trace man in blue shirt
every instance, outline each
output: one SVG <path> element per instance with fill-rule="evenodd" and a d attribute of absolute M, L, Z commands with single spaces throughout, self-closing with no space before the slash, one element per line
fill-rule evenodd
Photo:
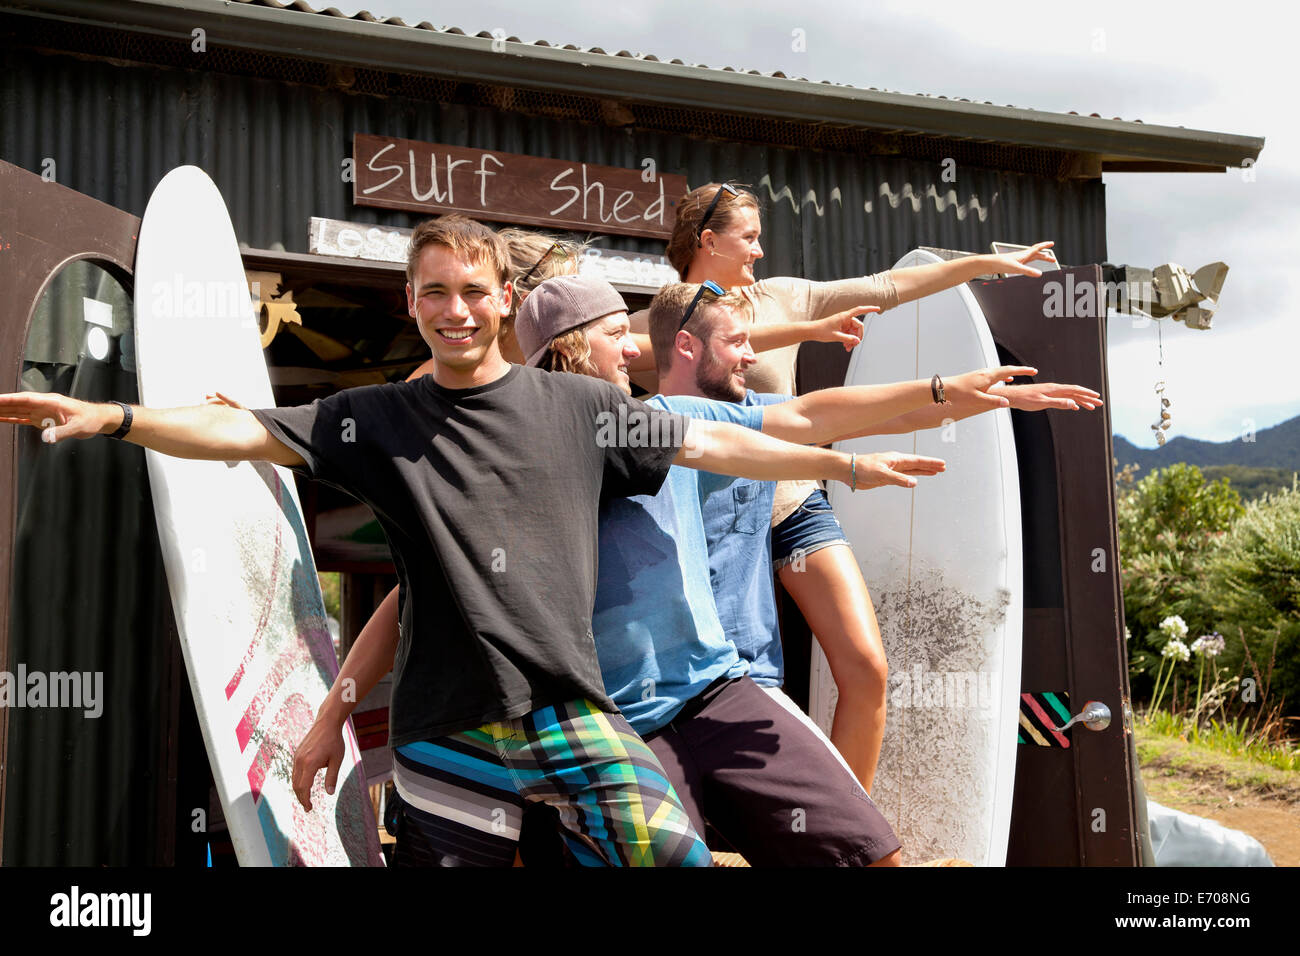
<path fill-rule="evenodd" d="M 745 370 L 756 361 L 747 339 L 751 319 L 747 300 L 737 295 L 705 297 L 699 285 L 677 284 L 663 288 L 651 305 L 649 321 L 661 388 L 667 396 L 695 395 L 749 407 L 767 406 L 763 431 L 792 442 L 821 443 L 868 434 L 902 433 L 934 427 L 1002 406 L 1026 410 L 1091 408 L 1101 403 L 1099 394 L 1080 386 L 1049 383 L 1007 386 L 1001 381 L 1010 375 L 1033 374 L 1034 370 L 1005 368 L 963 375 L 949 381 L 946 387 L 948 401 L 938 405 L 927 395 L 907 409 L 905 385 L 829 389 L 792 399 L 779 395 L 761 395 L 745 388 Z M 818 729 L 780 689 L 784 672 L 773 582 L 769 525 L 776 485 L 772 482 L 727 478 L 724 489 L 702 504 L 710 557 L 711 582 L 720 619 L 742 659 L 749 664 L 749 677 L 830 746 Z M 865 659 L 872 649 L 855 647 L 828 654 L 838 684 L 858 673 L 874 672 Z M 690 415 L 690 408 L 675 401 L 669 407 Z M 691 311 L 694 321 L 682 326 L 680 316 Z M 871 409 L 864 413 L 860 405 L 864 399 Z"/>
<path fill-rule="evenodd" d="M 705 518 L 716 501 L 737 505 L 736 523 L 765 533 L 771 509 L 771 482 L 733 484 L 733 478 L 676 468 L 657 495 L 608 500 L 602 507 L 599 540 L 599 577 L 592 625 L 606 691 L 660 759 L 696 826 L 706 819 L 753 864 L 896 865 L 899 842 L 862 787 L 825 742 L 745 675 L 749 665 L 726 634 L 710 582 Z M 627 363 L 637 355 L 622 314 L 575 326 L 579 312 L 565 305 L 583 279 L 565 276 L 539 285 L 520 310 L 515 332 L 530 363 L 548 369 L 580 372 L 624 384 Z M 913 409 L 932 400 L 929 382 L 913 382 L 865 389 L 842 389 L 815 402 L 826 419 L 818 424 L 803 417 L 802 403 L 764 408 L 771 398 L 738 404 L 685 395 L 655 396 L 646 404 L 707 420 L 732 422 L 770 434 L 774 426 L 805 441 L 822 440 Z M 851 469 L 850 482 L 859 487 L 916 483 L 908 474 L 935 474 L 942 462 L 895 454 L 861 456 Z M 965 401 L 1001 404 L 981 390 L 1015 369 L 961 375 L 948 388 Z M 712 341 L 714 309 L 693 318 L 682 308 L 676 322 L 686 343 Z M 742 348 L 748 350 L 748 328 L 738 330 Z"/>
<path fill-rule="evenodd" d="M 776 629 L 768 534 L 774 484 L 674 468 L 658 494 L 607 501 L 602 507 L 599 538 L 599 576 L 592 624 L 605 690 L 660 760 L 697 828 L 706 820 L 755 865 L 831 865 L 898 864 L 898 840 L 850 770 L 811 724 L 744 674 L 757 663 L 769 667 Z M 695 418 L 731 422 L 800 443 L 819 443 L 890 425 L 901 432 L 1009 404 L 1007 398 L 987 391 L 996 382 L 1034 369 L 1011 367 L 967 373 L 946 383 L 949 402 L 934 413 L 930 381 L 835 389 L 788 401 L 782 396 L 757 396 L 743 388 L 743 368 L 752 361 L 743 299 L 728 297 L 704 301 L 694 285 L 665 289 L 651 307 L 651 334 L 665 392 L 646 404 Z M 585 324 L 566 302 L 583 279 L 567 277 L 540 284 L 520 310 L 515 332 L 532 365 L 602 377 L 626 388 L 626 365 L 637 356 L 623 313 Z M 933 474 L 943 466 L 938 460 L 884 453 L 856 458 L 848 483 L 857 487 L 916 484 L 910 474 Z"/>

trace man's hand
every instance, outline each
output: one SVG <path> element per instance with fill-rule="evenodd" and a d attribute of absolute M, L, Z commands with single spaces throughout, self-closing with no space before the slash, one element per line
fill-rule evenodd
<path fill-rule="evenodd" d="M 133 421 L 125 441 L 176 458 L 215 461 L 266 461 L 290 467 L 306 464 L 301 455 L 271 435 L 252 413 L 223 395 L 214 403 L 189 407 L 158 409 L 132 405 Z M 42 429 L 42 440 L 52 444 L 67 438 L 86 438 L 114 433 L 124 421 L 123 411 L 115 404 L 85 403 L 61 394 L 26 392 L 0 395 L 0 423 L 27 425 Z"/>
<path fill-rule="evenodd" d="M 891 452 L 856 455 L 855 480 L 852 472 L 843 479 L 845 484 L 860 490 L 890 485 L 913 488 L 917 483 L 915 476 L 933 476 L 945 470 L 945 462 L 939 458 Z"/>
<path fill-rule="evenodd" d="M 1040 276 L 1042 271 L 1027 264 L 1033 261 L 1056 261 L 1054 254 L 1048 251 L 1055 243 L 1051 241 L 1037 243 L 1028 249 L 1017 252 L 989 256 L 991 267 L 988 271 L 1003 274 L 1021 274 L 1031 276 Z"/>
<path fill-rule="evenodd" d="M 1049 409 L 1077 410 L 1081 409 L 1092 410 L 1104 404 L 1099 393 L 1082 386 L 1052 383 L 1034 383 L 1022 385 L 1006 385 L 999 382 L 988 389 L 989 393 L 1005 397 L 1009 400 L 1011 408 L 1023 411 L 1039 411 Z"/>
<path fill-rule="evenodd" d="M 948 401 L 963 408 L 977 407 L 981 410 L 1010 406 L 1010 398 L 992 389 L 998 383 L 1011 381 L 1015 376 L 1031 376 L 1037 374 L 1037 370 L 1031 367 L 1013 366 L 1003 366 L 995 368 L 977 370 L 943 380 L 945 396 Z"/>
<path fill-rule="evenodd" d="M 312 808 L 310 795 L 318 770 L 326 768 L 325 787 L 328 794 L 333 794 L 345 752 L 342 724 L 335 718 L 327 714 L 323 708 L 295 751 L 292 778 L 293 790 L 301 805 L 309 812 Z"/>
<path fill-rule="evenodd" d="M 117 406 L 88 403 L 57 393 L 20 392 L 0 396 L 0 423 L 26 425 L 41 429 L 41 441 L 52 444 L 67 438 L 83 439 L 112 431 L 121 423 L 122 413 Z M 114 428 L 105 428 L 111 421 Z"/>
<path fill-rule="evenodd" d="M 240 410 L 246 410 L 245 406 L 236 400 L 227 396 L 223 393 L 218 391 L 205 396 L 205 404 L 216 405 L 222 405 Z"/>
<path fill-rule="evenodd" d="M 876 306 L 865 305 L 852 308 L 810 323 L 812 327 L 812 336 L 809 341 L 840 343 L 849 351 L 861 342 L 864 330 L 864 325 L 860 316 L 870 313 L 879 313 L 880 309 Z"/>

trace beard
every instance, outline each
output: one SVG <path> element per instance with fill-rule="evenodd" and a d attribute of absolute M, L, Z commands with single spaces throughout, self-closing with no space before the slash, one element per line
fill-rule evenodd
<path fill-rule="evenodd" d="M 717 401 L 738 402 L 744 399 L 746 391 L 744 384 L 738 385 L 732 376 L 737 372 L 743 373 L 743 368 L 727 366 L 717 360 L 707 348 L 703 352 L 701 360 L 696 369 L 695 382 L 697 389 L 703 396 Z"/>

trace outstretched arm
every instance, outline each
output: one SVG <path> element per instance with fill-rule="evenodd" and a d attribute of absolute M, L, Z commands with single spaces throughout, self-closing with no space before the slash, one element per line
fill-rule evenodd
<path fill-rule="evenodd" d="M 810 341 L 842 344 L 848 351 L 861 342 L 864 327 L 860 316 L 881 311 L 876 305 L 862 305 L 852 307 L 825 317 L 809 321 L 796 321 L 754 325 L 750 327 L 749 343 L 754 352 L 758 353 Z M 635 373 L 656 370 L 656 364 L 649 335 L 641 331 L 633 331 L 632 336 L 640 352 L 640 356 L 629 364 L 629 371 Z"/>
<path fill-rule="evenodd" d="M 808 479 L 837 480 L 857 490 L 889 484 L 913 488 L 916 484 L 915 476 L 937 474 L 945 469 L 942 459 L 889 452 L 856 456 L 831 450 L 788 443 L 754 430 L 729 423 L 692 419 L 684 442 L 673 463 L 709 472 L 759 480 Z"/>
<path fill-rule="evenodd" d="M 982 275 L 995 273 L 1040 276 L 1042 271 L 1028 264 L 1035 260 L 1055 261 L 1054 256 L 1048 251 L 1054 242 L 1039 242 L 1027 250 L 999 255 L 982 255 L 968 256 L 942 262 L 891 270 L 890 273 L 900 304 L 954 287 Z"/>
<path fill-rule="evenodd" d="M 750 332 L 750 346 L 757 353 L 809 341 L 842 344 L 848 352 L 862 340 L 864 325 L 861 316 L 871 313 L 879 313 L 880 307 L 872 305 L 858 305 L 822 318 L 803 321 L 758 325 L 752 326 Z"/>
<path fill-rule="evenodd" d="M 1023 411 L 1038 411 L 1050 409 L 1073 410 L 1092 410 L 1103 405 L 1100 394 L 1083 386 L 1052 383 L 1034 383 L 1022 385 L 1007 385 L 998 382 L 987 390 L 988 395 L 1006 399 L 1008 408 Z M 1000 406 L 981 401 L 965 400 L 943 405 L 933 405 L 895 418 L 864 430 L 843 437 L 852 438 L 884 434 L 900 434 L 943 426 L 949 422 L 965 419 Z"/>
<path fill-rule="evenodd" d="M 159 410 L 131 405 L 133 421 L 125 440 L 174 457 L 215 461 L 260 460 L 288 466 L 304 464 L 302 457 L 273 437 L 249 411 L 220 405 L 204 405 Z M 0 395 L 0 422 L 41 428 L 43 441 L 53 444 L 68 438 L 82 439 L 114 433 L 123 422 L 124 414 L 117 404 L 89 403 L 56 393 L 25 392 Z"/>
<path fill-rule="evenodd" d="M 313 724 L 295 751 L 292 778 L 293 789 L 301 805 L 311 811 L 310 793 L 317 773 L 322 768 L 326 769 L 325 785 L 327 793 L 333 794 L 345 752 L 343 729 L 351 712 L 393 666 L 399 638 L 398 615 L 398 588 L 394 588 L 374 612 L 350 650 L 339 674 L 321 707 Z"/>
<path fill-rule="evenodd" d="M 935 405 L 930 381 L 921 380 L 884 385 L 856 386 L 819 390 L 764 409 L 763 433 L 791 442 L 819 444 L 876 432 L 878 425 L 914 413 L 924 420 L 937 414 L 936 425 L 953 416 L 953 406 L 959 404 L 967 415 L 1007 405 L 1009 399 L 990 393 L 990 387 L 1019 375 L 1037 374 L 1031 367 L 1003 366 L 998 368 L 978 370 L 944 380 L 944 389 L 950 405 Z"/>

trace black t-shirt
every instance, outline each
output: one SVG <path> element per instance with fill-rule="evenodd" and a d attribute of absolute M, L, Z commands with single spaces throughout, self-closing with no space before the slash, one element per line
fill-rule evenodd
<path fill-rule="evenodd" d="M 596 581 L 598 516 L 602 497 L 656 494 L 685 435 L 686 419 L 639 403 L 609 383 L 588 377 L 515 366 L 488 385 L 458 390 L 441 388 L 430 374 L 411 382 L 347 389 L 309 405 L 252 412 L 271 434 L 306 460 L 300 472 L 349 492 L 372 508 L 389 541 L 401 583 L 401 636 L 396 657 L 390 719 L 391 747 L 515 717 L 544 706 L 584 697 L 613 712 L 616 708 L 604 692 L 590 625 Z M 637 432 L 618 428 L 643 416 L 652 426 Z"/>

